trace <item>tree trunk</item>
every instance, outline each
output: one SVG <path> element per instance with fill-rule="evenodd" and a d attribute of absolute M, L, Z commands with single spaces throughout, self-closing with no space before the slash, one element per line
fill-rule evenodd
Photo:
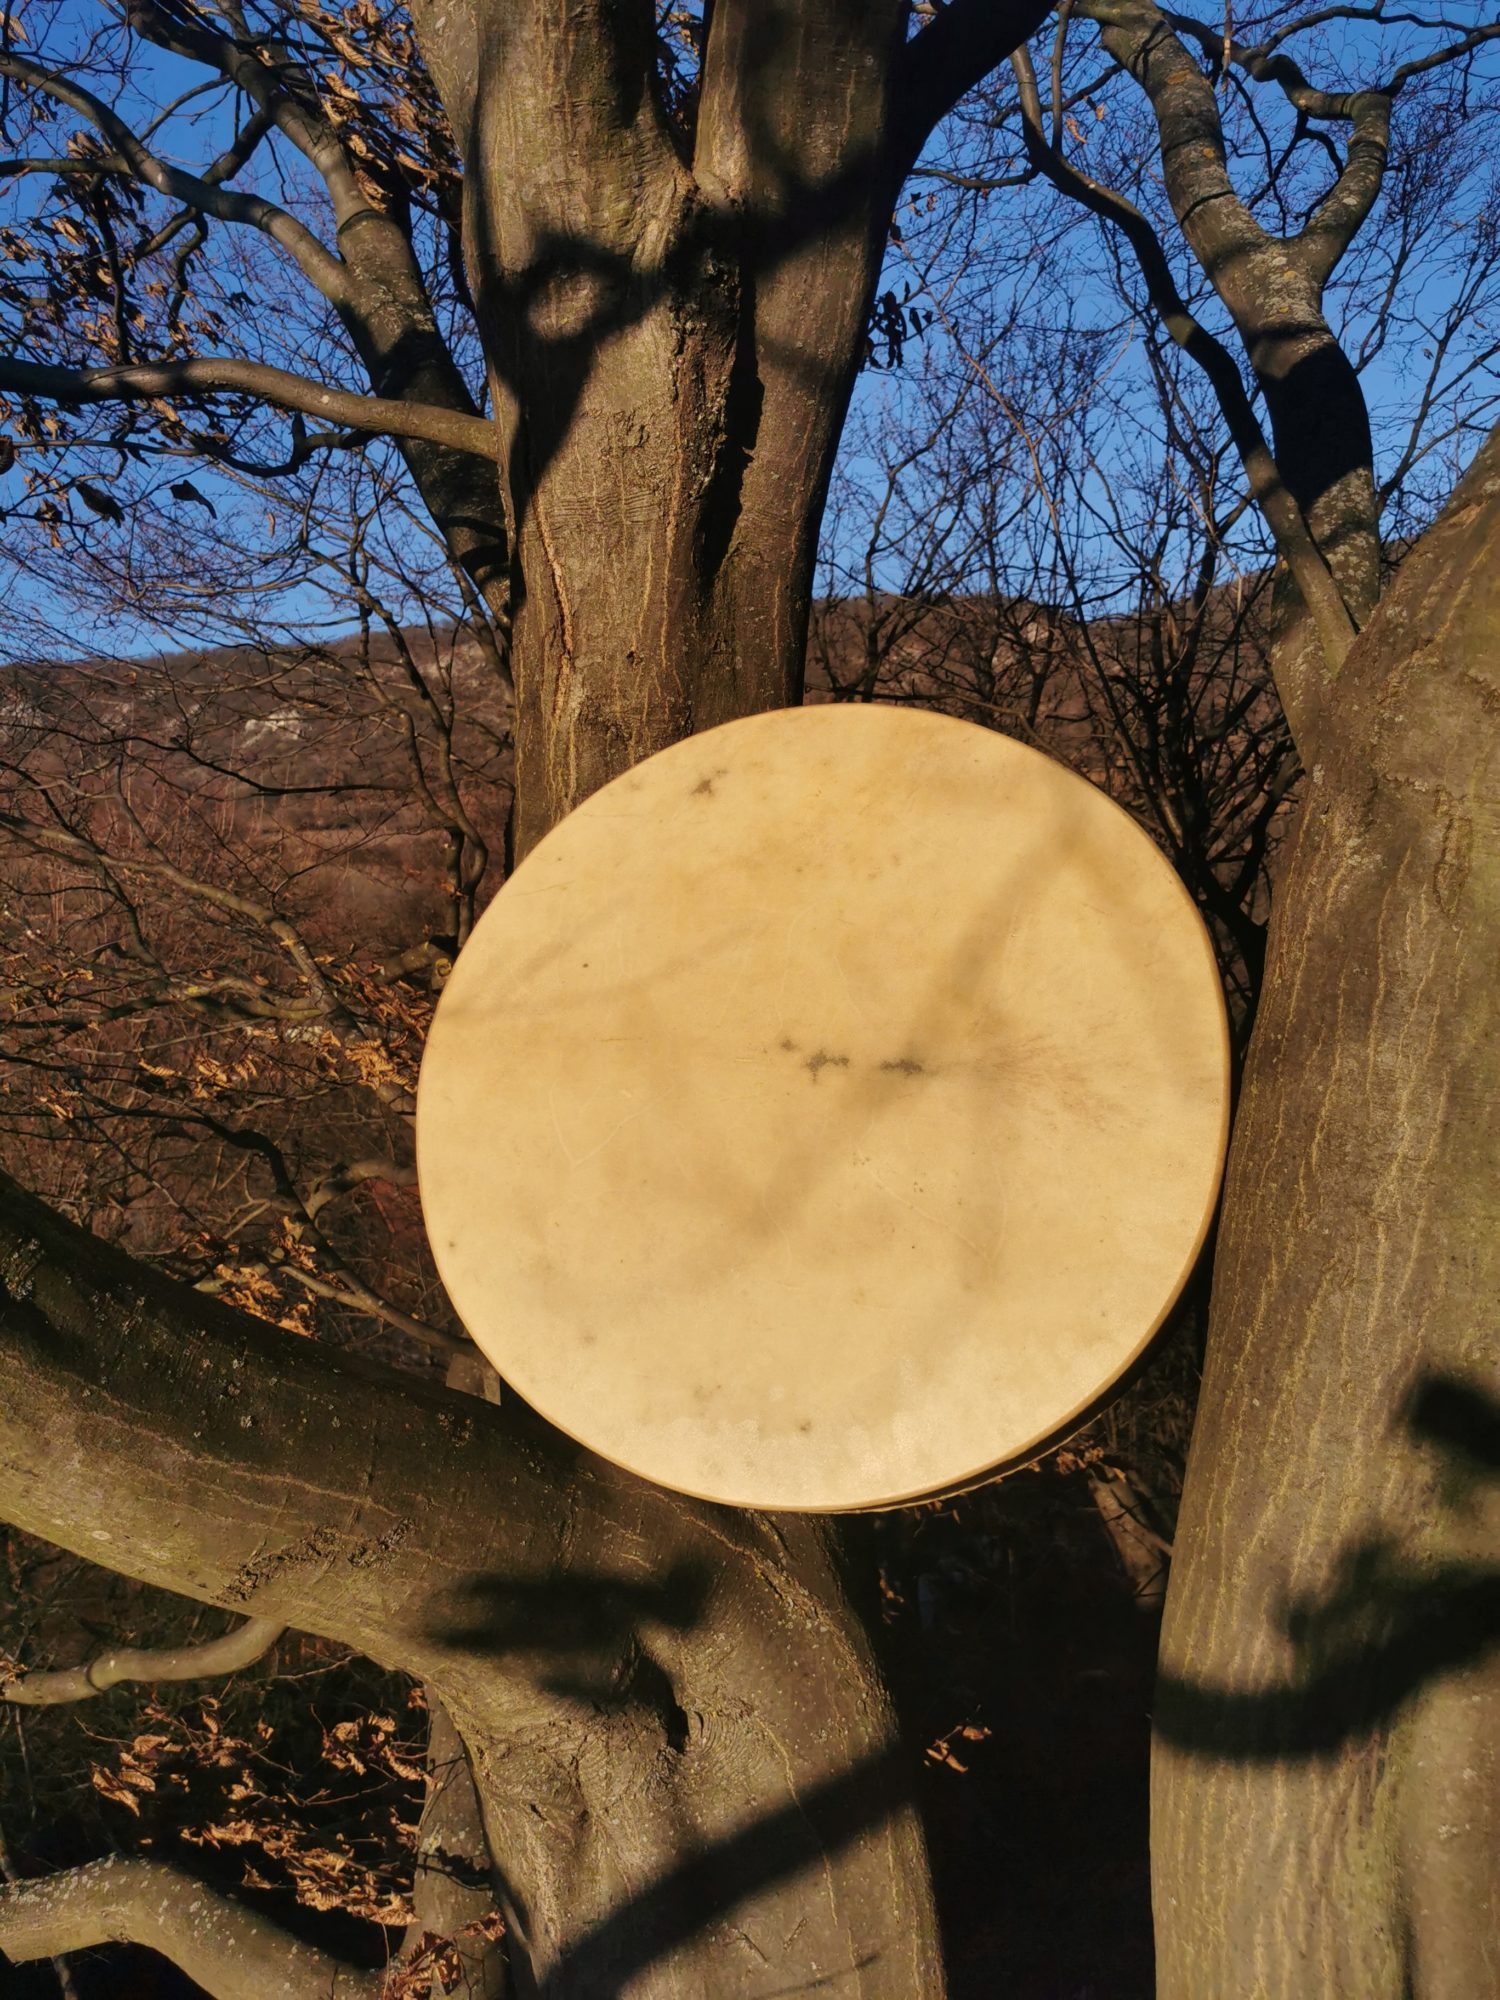
<path fill-rule="evenodd" d="M 780 0 L 717 10 L 690 150 L 655 101 L 650 20 L 642 9 L 637 39 L 590 8 L 559 22 L 550 8 L 487 12 L 478 30 L 475 92 L 449 77 L 437 21 L 423 31 L 466 155 L 465 238 L 470 279 L 491 364 L 515 557 L 513 671 L 517 688 L 517 854 L 602 783 L 692 730 L 799 699 L 816 536 L 831 464 L 858 362 L 896 182 L 887 131 L 905 7 L 887 0 L 854 13 Z"/>
<path fill-rule="evenodd" d="M 657 1490 L 577 1450 L 508 1400 L 502 1409 L 360 1361 L 220 1307 L 113 1252 L 7 1186 L 0 1245 L 0 1330 L 6 1353 L 6 1395 L 0 1403 L 0 1515 L 28 1531 L 157 1586 L 328 1636 L 426 1681 L 463 1735 L 503 1888 L 517 1991 L 557 2000 L 725 2000 L 827 1984 L 862 2000 L 924 2000 L 943 1989 L 923 1848 L 888 1703 L 828 1539 L 818 1524 L 738 1515 Z M 0 1891 L 0 1949 L 12 1920 L 35 1949 L 50 1948 L 35 1916 Z"/>
<path fill-rule="evenodd" d="M 1379 511 L 1369 420 L 1359 376 L 1324 315 L 1326 284 L 1380 192 L 1387 158 L 1390 99 L 1376 91 L 1346 101 L 1354 130 L 1344 168 L 1296 233 L 1282 238 L 1267 231 L 1240 198 L 1229 175 L 1216 92 L 1202 60 L 1221 53 L 1210 31 L 1182 15 L 1168 15 L 1152 0 L 1080 0 L 1110 55 L 1141 84 L 1157 123 L 1163 181 L 1184 238 L 1235 325 L 1271 419 L 1273 462 L 1230 356 L 1187 312 L 1156 234 L 1141 214 L 1064 164 L 1040 143 L 1039 109 L 1032 112 L 1031 154 L 1073 198 L 1119 224 L 1136 249 L 1150 293 L 1170 332 L 1206 371 L 1278 549 L 1274 602 L 1278 694 L 1303 753 L 1309 713 L 1378 600 L 1380 585 Z"/>
<path fill-rule="evenodd" d="M 1308 793 L 1278 892 L 1265 998 L 1253 1040 L 1226 1188 L 1207 1363 L 1169 1593 L 1157 1714 L 1153 1849 L 1163 2000 L 1323 2000 L 1334 1994 L 1462 2000 L 1500 1991 L 1500 1937 L 1486 1908 L 1500 1878 L 1500 1581 L 1496 1475 L 1500 1465 L 1500 1194 L 1493 1137 L 1500 1086 L 1500 677 L 1500 433 L 1494 434 L 1442 517 L 1409 558 L 1312 719 Z"/>

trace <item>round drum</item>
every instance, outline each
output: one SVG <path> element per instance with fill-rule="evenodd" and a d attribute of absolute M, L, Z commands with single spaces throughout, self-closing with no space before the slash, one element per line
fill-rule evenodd
<path fill-rule="evenodd" d="M 1093 1405 L 1144 1350 L 1197 1259 L 1216 1199 L 1228 1117 L 1228 1035 L 1211 945 L 1186 891 L 1147 836 L 1095 787 L 1044 755 L 982 728 L 911 709 L 839 705 L 772 712 L 714 729 L 662 752 L 590 797 L 526 858 L 480 921 L 441 997 L 421 1072 L 417 1118 L 420 1191 L 437 1264 L 459 1315 L 502 1377 L 547 1418 L 588 1448 L 660 1484 L 724 1503 L 776 1509 L 851 1511 L 953 1490 L 1027 1454 Z"/>

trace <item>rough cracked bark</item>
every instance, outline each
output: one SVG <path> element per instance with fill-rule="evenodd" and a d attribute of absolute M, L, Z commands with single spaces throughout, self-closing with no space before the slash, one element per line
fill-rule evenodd
<path fill-rule="evenodd" d="M 1315 718 L 1308 793 L 1278 893 L 1265 998 L 1252 1045 L 1226 1189 L 1208 1357 L 1169 1594 L 1157 1715 L 1153 1846 L 1163 2000 L 1408 1996 L 1452 2000 L 1500 1989 L 1500 1943 L 1483 1914 L 1500 1875 L 1500 1510 L 1500 1383 L 1493 1311 L 1500 1294 L 1500 1194 L 1494 1147 L 1500 1017 L 1493 959 L 1500 904 L 1500 432 L 1496 432 L 1369 622 Z"/>

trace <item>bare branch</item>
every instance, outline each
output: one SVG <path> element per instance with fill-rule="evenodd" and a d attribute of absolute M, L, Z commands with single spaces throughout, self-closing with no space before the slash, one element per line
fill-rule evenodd
<path fill-rule="evenodd" d="M 412 1959 L 432 1937 L 451 1940 L 460 1971 L 460 1989 L 473 2000 L 502 2000 L 506 1984 L 503 1953 L 496 1946 L 489 1921 L 495 1909 L 495 1892 L 490 1880 L 491 1862 L 480 1804 L 462 1737 L 435 1693 L 428 1689 L 429 1723 L 426 1791 L 418 1834 L 413 1900 L 417 1916 L 404 1941 L 403 1957 Z"/>
<path fill-rule="evenodd" d="M 1353 127 L 1346 162 L 1333 187 L 1317 205 L 1303 228 L 1293 240 L 1319 284 L 1326 283 L 1367 219 L 1384 183 L 1389 152 L 1391 99 L 1384 93 L 1368 92 L 1353 99 Z"/>
<path fill-rule="evenodd" d="M 402 201 L 384 202 L 357 170 L 346 136 L 322 108 L 316 77 L 281 44 L 256 45 L 211 29 L 202 13 L 154 4 L 156 0 L 129 0 L 126 15 L 134 31 L 157 45 L 217 71 L 256 107 L 256 118 L 270 123 L 314 167 L 325 187 L 338 231 L 339 261 L 344 283 L 336 308 L 376 390 L 386 398 L 452 412 L 458 429 L 367 423 L 354 410 L 347 421 L 404 440 L 403 455 L 440 533 L 501 627 L 508 621 L 510 582 L 503 507 L 492 464 L 480 468 L 421 446 L 447 446 L 493 461 L 499 454 L 493 442 L 467 443 L 461 427 L 470 423 L 469 438 L 482 439 L 481 419 L 437 319 Z M 291 463 L 299 463 L 309 449 L 341 448 L 351 440 L 324 436 L 310 446 L 297 442 Z"/>
<path fill-rule="evenodd" d="M 0 1888 L 0 1950 L 17 1963 L 117 1942 L 142 1943 L 160 1952 L 217 2000 L 262 2000 L 271 1993 L 287 2000 L 377 2000 L 385 1981 L 384 1974 L 353 1970 L 291 1937 L 266 1918 L 164 1864 L 140 1859 L 108 1858 L 73 1870 Z"/>
<path fill-rule="evenodd" d="M 266 113 L 257 110 L 246 122 L 234 140 L 204 171 L 200 178 L 207 186 L 214 187 L 233 178 L 248 161 L 271 128 L 273 122 Z M 198 219 L 198 207 L 193 203 L 156 233 L 142 248 L 140 256 L 148 256 L 164 249 L 182 229 Z"/>
<path fill-rule="evenodd" d="M 80 1667 L 51 1671 L 31 1671 L 14 1680 L 0 1681 L 0 1700 L 31 1706 L 63 1704 L 88 1699 L 124 1682 L 182 1681 L 233 1673 L 263 1657 L 286 1629 L 282 1622 L 252 1617 L 221 1637 L 193 1646 L 171 1649 L 120 1648 L 100 1654 Z"/>
<path fill-rule="evenodd" d="M 338 228 L 367 211 L 369 204 L 340 139 L 320 110 L 314 88 L 286 88 L 287 80 L 299 81 L 295 66 L 283 60 L 274 64 L 266 58 L 269 52 L 211 29 L 203 12 L 180 7 L 163 8 L 151 0 L 128 0 L 125 12 L 132 28 L 146 41 L 212 69 L 246 95 L 250 101 L 314 167 L 325 184 Z"/>
<path fill-rule="evenodd" d="M 1353 127 L 1347 159 L 1333 187 L 1317 206 L 1304 229 L 1292 240 L 1303 253 L 1303 260 L 1321 284 L 1326 282 L 1369 214 L 1383 183 L 1389 149 L 1391 103 L 1397 84 L 1360 92 L 1332 93 L 1312 87 L 1299 65 L 1289 55 L 1244 48 L 1232 41 L 1227 44 L 1231 60 L 1256 82 L 1275 82 L 1302 118 L 1351 122 Z M 1189 16 L 1170 12 L 1165 17 L 1176 30 L 1195 40 L 1211 57 L 1222 54 L 1222 45 L 1208 27 Z"/>
<path fill-rule="evenodd" d="M 1500 37 L 1500 22 L 1478 27 L 1468 32 L 1461 40 L 1401 65 L 1393 74 L 1386 87 L 1388 93 L 1393 95 L 1411 78 L 1461 58 L 1486 42 Z"/>
<path fill-rule="evenodd" d="M 1248 264 L 1248 255 L 1274 241 L 1242 204 L 1229 175 L 1220 115 L 1211 84 L 1153 0 L 1081 0 L 1080 10 L 1099 26 L 1106 48 L 1144 89 L 1158 124 L 1164 181 L 1175 215 L 1198 260 L 1224 290 L 1226 267 Z"/>
<path fill-rule="evenodd" d="M 68 407 L 119 401 L 144 401 L 217 392 L 248 395 L 285 409 L 340 423 L 369 435 L 423 440 L 495 462 L 502 455 L 493 426 L 484 418 L 437 406 L 362 395 L 323 384 L 265 364 L 228 357 L 201 357 L 183 361 L 85 369 L 74 369 L 9 359 L 0 361 L 0 391 L 46 398 Z"/>
<path fill-rule="evenodd" d="M 255 1263 L 239 1269 L 257 1277 L 274 1269 L 277 1275 L 315 1297 L 364 1313 L 451 1360 L 477 1353 L 467 1342 L 439 1327 L 413 1318 L 365 1286 L 320 1240 L 319 1244 L 336 1264 L 341 1276 L 333 1281 L 288 1260 Z M 213 1279 L 200 1282 L 194 1289 L 212 1297 L 224 1288 L 224 1281 Z"/>
<path fill-rule="evenodd" d="M 8 74 L 87 118 L 113 147 L 118 161 L 97 164 L 122 166 L 130 176 L 168 198 L 219 220 L 253 227 L 272 239 L 293 258 L 304 275 L 332 304 L 344 305 L 351 295 L 349 275 L 342 261 L 331 253 L 308 228 L 287 211 L 257 195 L 232 192 L 215 181 L 196 176 L 160 161 L 110 107 L 85 88 L 14 54 L 0 52 L 0 74 Z"/>
<path fill-rule="evenodd" d="M 908 43 L 895 70 L 890 148 L 894 174 L 903 179 L 937 125 L 967 92 L 1026 43 L 1051 12 L 1051 0 L 954 0 Z"/>
<path fill-rule="evenodd" d="M 64 826 L 45 827 L 14 814 L 0 813 L 0 827 L 39 847 L 66 855 L 80 866 L 110 875 L 133 874 L 163 882 L 190 896 L 244 918 L 264 928 L 290 958 L 316 996 L 323 1012 L 332 1012 L 335 1004 L 319 967 L 294 926 L 270 906 L 193 875 L 163 858 L 145 859 L 109 854 L 94 842 Z M 201 998 L 216 990 L 232 990 L 233 981 L 222 976 L 198 990 L 184 992 L 182 999 Z M 56 812 L 47 786 L 33 786 Z M 305 1018 L 310 1010 L 296 1005 L 295 1018 Z M 271 1017 L 279 1017 L 281 1009 L 274 1009 Z"/>
<path fill-rule="evenodd" d="M 1231 354 L 1198 320 L 1181 297 L 1161 242 L 1145 214 L 1123 195 L 1085 175 L 1047 144 L 1043 131 L 1041 101 L 1029 56 L 1020 50 L 1012 60 L 1020 90 L 1024 136 L 1028 154 L 1037 170 L 1086 208 L 1119 228 L 1135 253 L 1152 304 L 1174 342 L 1200 366 L 1212 386 L 1256 500 L 1316 624 L 1326 656 L 1335 666 L 1347 651 L 1355 629 L 1337 585 L 1317 547 L 1294 496 L 1285 485 Z"/>
<path fill-rule="evenodd" d="M 399 1165 L 386 1157 L 370 1157 L 340 1164 L 322 1175 L 305 1197 L 304 1205 L 309 1218 L 314 1220 L 325 1206 L 368 1181 L 376 1180 L 400 1187 L 416 1186 L 415 1167 Z"/>
<path fill-rule="evenodd" d="M 52 1957 L 53 1968 L 64 2000 L 79 2000 L 78 1992 L 67 1958 L 60 1953 Z M 15 1871 L 10 1853 L 2 1830 L 0 1830 L 0 1885 L 14 1883 L 20 1880 Z"/>
<path fill-rule="evenodd" d="M 1500 35 L 1500 23 L 1477 27 L 1454 41 L 1399 66 L 1387 80 L 1368 90 L 1332 93 L 1313 87 L 1299 64 L 1278 46 L 1287 34 L 1322 17 L 1288 25 L 1264 45 L 1247 47 L 1230 39 L 1221 41 L 1216 32 L 1190 15 L 1168 10 L 1163 15 L 1175 30 L 1195 41 L 1212 62 L 1227 58 L 1258 83 L 1274 83 L 1303 118 L 1350 122 L 1353 129 L 1346 163 L 1335 184 L 1315 210 L 1306 228 L 1294 239 L 1321 280 L 1325 283 L 1366 219 L 1383 183 L 1389 146 L 1391 105 L 1399 90 L 1414 77 L 1459 60 Z M 1380 11 L 1332 9 L 1327 14 L 1380 20 Z"/>

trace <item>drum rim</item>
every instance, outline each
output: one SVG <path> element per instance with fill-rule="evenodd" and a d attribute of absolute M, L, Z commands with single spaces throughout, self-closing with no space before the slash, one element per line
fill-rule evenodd
<path fill-rule="evenodd" d="M 680 760 L 724 731 L 795 717 L 902 715 L 908 722 L 979 734 L 1074 781 L 1119 816 L 1165 871 L 1194 926 L 1207 961 L 1218 1032 L 1219 1128 L 1215 1144 L 1216 1166 L 1178 1278 L 1167 1290 L 1161 1310 L 1110 1380 L 1020 1447 L 938 1483 L 905 1490 L 889 1498 L 808 1505 L 706 1492 L 647 1471 L 585 1439 L 510 1379 L 482 1345 L 459 1310 L 445 1267 L 438 1232 L 428 1225 L 428 1206 L 422 1171 L 423 1147 L 422 1087 L 431 1046 L 430 1025 L 419 1072 L 413 1133 L 418 1189 L 427 1243 L 450 1305 L 477 1352 L 498 1373 L 502 1386 L 584 1453 L 643 1483 L 702 1504 L 758 1513 L 832 1517 L 866 1515 L 941 1502 L 978 1489 L 1042 1459 L 1085 1426 L 1139 1375 L 1200 1263 L 1222 1195 L 1232 1119 L 1232 1056 L 1227 1008 L 1216 955 L 1206 923 L 1180 875 L 1141 823 L 1097 784 L 1050 753 L 1001 732 L 938 711 L 879 701 L 801 704 L 734 718 L 680 739 L 634 765 L 592 793 L 554 825 L 516 867 L 478 920 L 481 924 L 502 894 L 561 832 L 617 786 L 628 785 L 645 767 Z"/>

